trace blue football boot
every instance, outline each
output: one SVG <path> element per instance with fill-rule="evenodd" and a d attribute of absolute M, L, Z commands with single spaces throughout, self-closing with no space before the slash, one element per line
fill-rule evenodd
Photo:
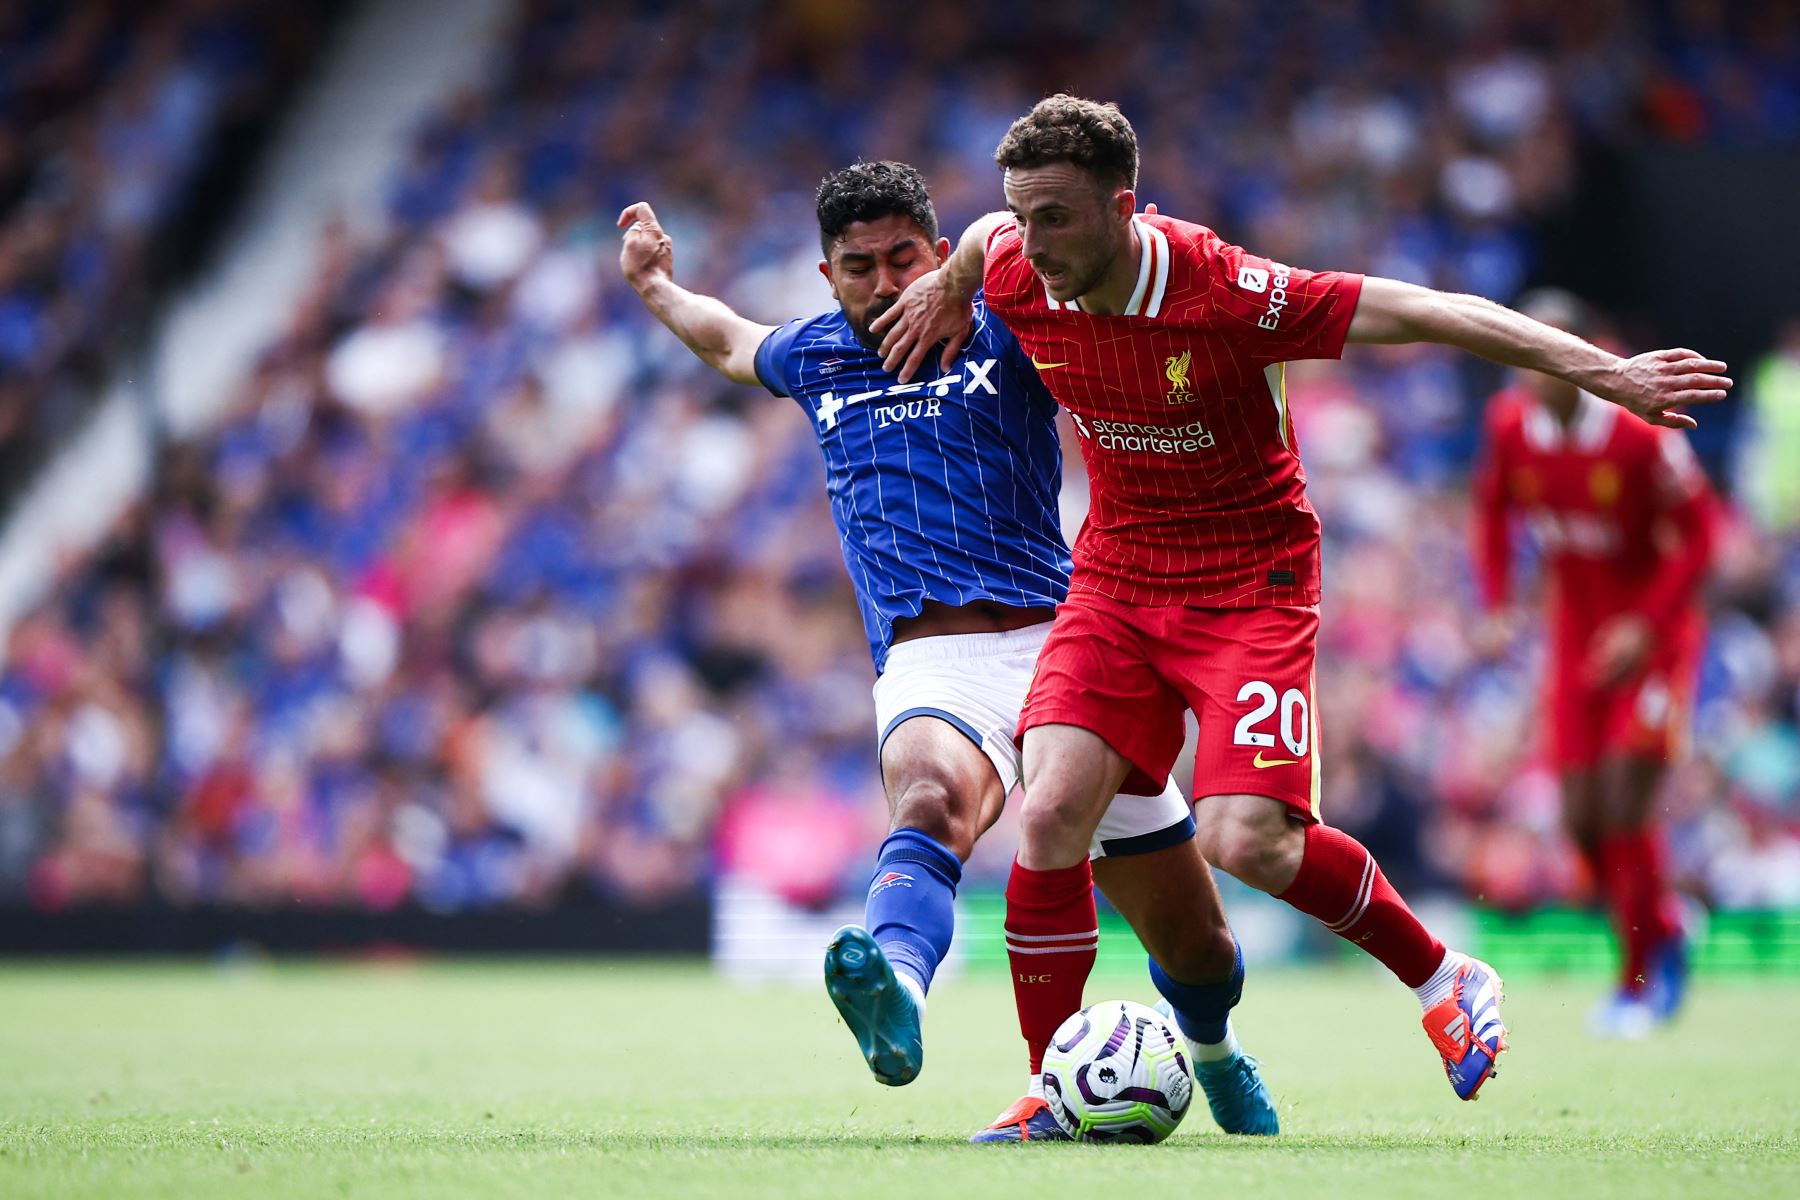
<path fill-rule="evenodd" d="M 1659 1024 L 1671 1021 L 1680 1010 L 1688 989 L 1696 943 L 1704 940 L 1707 918 L 1706 910 L 1690 897 L 1678 897 L 1679 915 L 1675 931 L 1655 949 L 1650 958 L 1647 974 L 1647 999 Z"/>
<path fill-rule="evenodd" d="M 1215 1123 L 1226 1133 L 1256 1136 L 1273 1136 L 1279 1133 L 1278 1115 L 1270 1093 L 1260 1076 L 1258 1060 L 1242 1052 L 1229 1059 L 1194 1063 L 1195 1075 L 1207 1099 Z M 1165 998 L 1154 1007 L 1179 1032 L 1179 1026 L 1169 1003 Z"/>
<path fill-rule="evenodd" d="M 836 931 L 824 955 L 824 976 L 827 992 L 852 1034 L 877 1081 L 888 1086 L 903 1086 L 916 1078 L 923 1066 L 923 1053 L 920 1011 L 909 991 L 901 985 L 885 955 L 866 930 L 856 925 L 847 925 Z"/>

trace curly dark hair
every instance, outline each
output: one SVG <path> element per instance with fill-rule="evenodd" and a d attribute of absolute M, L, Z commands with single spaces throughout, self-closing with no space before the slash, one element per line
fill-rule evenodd
<path fill-rule="evenodd" d="M 1059 92 L 1038 102 L 1029 113 L 1014 122 L 995 150 L 995 162 L 1003 169 L 1035 167 L 1057 162 L 1069 162 L 1097 177 L 1103 183 L 1136 190 L 1138 168 L 1138 147 L 1134 129 L 1115 104 L 1095 102 Z"/>
<path fill-rule="evenodd" d="M 894 161 L 858 162 L 825 176 L 816 193 L 816 210 L 824 256 L 829 260 L 834 242 L 851 224 L 897 214 L 911 219 L 924 230 L 933 243 L 938 237 L 938 221 L 922 174 L 910 164 Z"/>

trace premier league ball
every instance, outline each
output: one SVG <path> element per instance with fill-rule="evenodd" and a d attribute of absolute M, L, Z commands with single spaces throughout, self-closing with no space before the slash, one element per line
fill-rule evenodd
<path fill-rule="evenodd" d="M 1130 1001 L 1099 1002 L 1071 1016 L 1056 1030 L 1043 1061 L 1043 1087 L 1049 1109 L 1064 1131 L 1079 1141 L 1156 1143 L 1172 1133 L 1189 1108 L 1194 1086 L 1192 1067 L 1184 1045 L 1171 1023 L 1149 1007 Z"/>

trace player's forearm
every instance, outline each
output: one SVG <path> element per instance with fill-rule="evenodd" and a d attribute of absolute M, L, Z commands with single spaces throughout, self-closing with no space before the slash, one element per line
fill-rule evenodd
<path fill-rule="evenodd" d="M 1477 532 L 1476 559 L 1476 580 L 1479 599 L 1484 611 L 1493 612 L 1503 609 L 1510 602 L 1511 544 L 1503 523 L 1498 528 L 1483 523 Z"/>
<path fill-rule="evenodd" d="M 1476 518 L 1474 554 L 1477 589 L 1481 605 L 1485 611 L 1493 612 L 1504 608 L 1510 600 L 1512 546 L 1505 514 L 1482 512 Z"/>
<path fill-rule="evenodd" d="M 714 297 L 697 294 L 677 285 L 666 275 L 658 274 L 632 283 L 646 307 L 700 359 L 738 384 L 757 385 L 754 362 L 755 350 L 770 330 L 750 321 Z"/>
<path fill-rule="evenodd" d="M 994 212 L 979 218 L 968 227 L 942 268 L 945 292 L 966 299 L 972 299 L 982 283 L 987 245 L 996 230 L 1014 219 L 1009 212 Z"/>
<path fill-rule="evenodd" d="M 1476 469 L 1471 490 L 1473 537 L 1472 548 L 1479 599 L 1484 609 L 1491 612 L 1501 609 L 1510 601 L 1512 551 L 1510 517 L 1507 501 L 1501 485 L 1503 464 L 1500 447 L 1491 443 Z"/>
<path fill-rule="evenodd" d="M 1347 339 L 1353 342 L 1392 344 L 1430 342 L 1452 346 L 1504 365 L 1536 371 L 1559 378 L 1600 395 L 1609 392 L 1607 381 L 1625 360 L 1572 335 L 1477 296 L 1442 292 L 1392 280 L 1372 278 L 1367 280 Z"/>

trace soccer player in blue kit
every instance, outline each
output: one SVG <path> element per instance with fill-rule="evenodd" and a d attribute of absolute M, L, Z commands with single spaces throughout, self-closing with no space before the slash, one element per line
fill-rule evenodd
<path fill-rule="evenodd" d="M 825 275 L 839 308 L 775 328 L 747 320 L 716 299 L 690 292 L 673 283 L 673 243 L 646 202 L 622 212 L 621 269 L 648 308 L 700 358 L 729 379 L 796 400 L 820 441 L 828 494 L 878 675 L 874 691 L 881 772 L 893 819 L 871 875 L 864 926 L 839 929 L 825 953 L 826 987 L 878 1081 L 895 1087 L 912 1081 L 923 1066 L 922 1021 L 932 977 L 952 941 L 954 893 L 975 841 L 997 818 L 1020 769 L 1014 732 L 1039 651 L 1067 589 L 1071 560 L 1057 520 L 1061 456 L 1053 401 L 1012 334 L 979 304 L 952 369 L 905 385 L 883 367 L 871 324 L 914 281 L 949 255 L 921 174 L 903 163 L 862 161 L 827 176 L 816 194 Z M 1244 980 L 1242 957 L 1197 844 L 1188 803 L 1171 782 L 1159 795 L 1115 797 L 1090 846 L 1094 882 L 1132 926 L 1150 955 L 1150 974 L 1181 1026 L 1215 1119 L 1228 1133 L 1275 1134 L 1277 1115 L 1253 1059 L 1241 1052 L 1228 1020 Z M 1058 1140 L 1064 1137 L 1042 1101 L 1040 1047 L 1032 1049 L 1028 1092 L 972 1141 Z M 1060 945 L 1008 947 L 1027 954 L 1070 949 Z"/>

